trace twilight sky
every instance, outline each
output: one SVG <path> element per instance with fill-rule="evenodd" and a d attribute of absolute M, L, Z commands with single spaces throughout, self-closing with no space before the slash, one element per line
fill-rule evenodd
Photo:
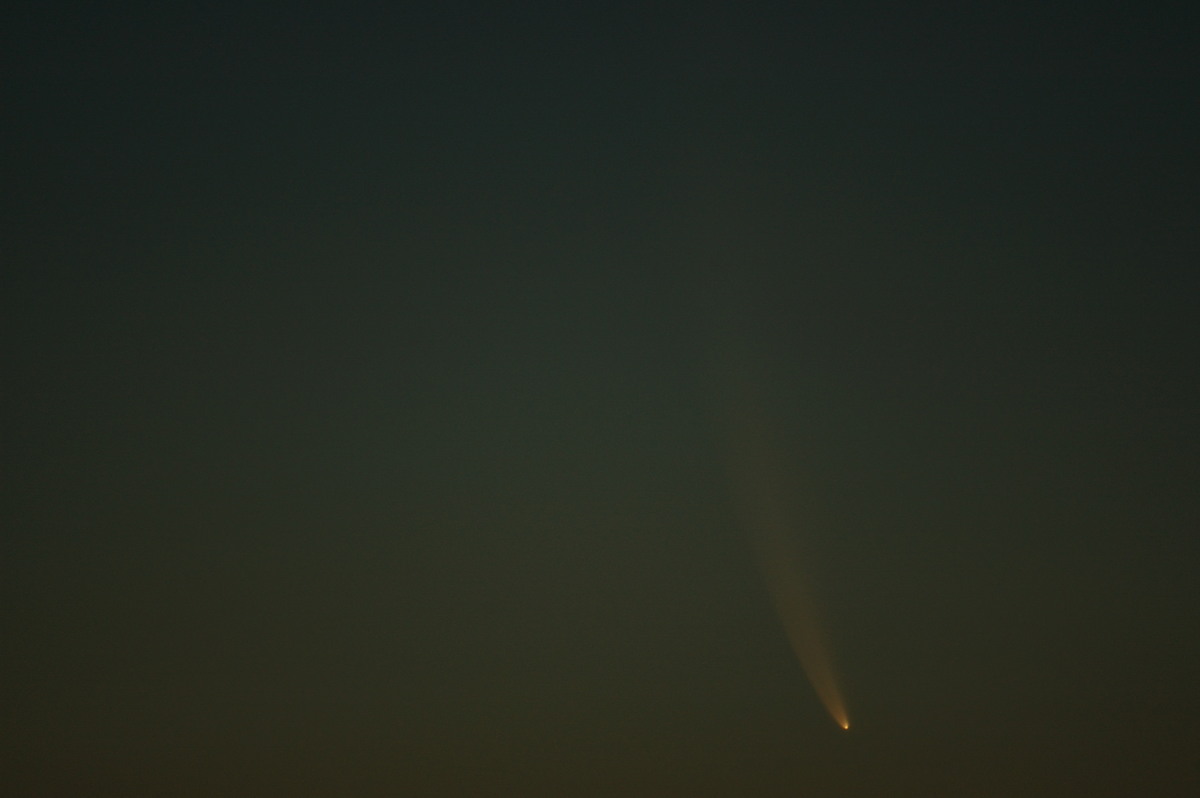
<path fill-rule="evenodd" d="M 35 796 L 941 796 L 963 798 L 1200 794 L 1200 284 L 1199 31 L 1184 4 L 526 3 L 116 3 L 8 3 L 0 23 L 4 211 L 0 279 L 0 751 L 0 793 Z M 853 726 L 832 723 L 795 656 L 758 563 L 738 494 L 728 397 L 753 392 L 772 460 L 761 472 L 784 504 Z"/>

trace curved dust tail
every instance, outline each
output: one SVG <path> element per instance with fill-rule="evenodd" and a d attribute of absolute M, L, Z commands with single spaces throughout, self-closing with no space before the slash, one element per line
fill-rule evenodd
<path fill-rule="evenodd" d="M 732 433 L 733 473 L 744 522 L 752 539 L 764 578 L 794 652 L 819 698 L 835 722 L 843 729 L 848 729 L 850 723 L 835 671 L 830 648 L 823 633 L 801 564 L 801 559 L 792 535 L 798 528 L 792 503 L 785 498 L 795 487 L 798 480 L 785 479 L 786 470 L 769 441 L 768 426 L 761 409 L 744 393 L 740 401 L 734 401 L 732 409 Z"/>

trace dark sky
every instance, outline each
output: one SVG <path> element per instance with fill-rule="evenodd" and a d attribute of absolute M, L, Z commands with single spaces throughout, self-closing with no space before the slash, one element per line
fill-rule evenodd
<path fill-rule="evenodd" d="M 32 796 L 1192 796 L 1200 794 L 1200 276 L 1198 32 L 1187 3 L 627 4 L 82 3 L 7 3 L 0 26 L 3 111 L 0 514 L 0 792 Z M 718 365 L 728 335 L 756 373 L 812 582 L 854 726 L 846 733 L 830 722 L 792 653 L 733 503 L 720 400 L 738 369 Z"/>

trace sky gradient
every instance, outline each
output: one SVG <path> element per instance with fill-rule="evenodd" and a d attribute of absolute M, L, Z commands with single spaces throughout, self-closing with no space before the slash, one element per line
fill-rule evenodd
<path fill-rule="evenodd" d="M 3 13 L 4 212 L 0 316 L 4 373 L 0 487 L 0 793 L 33 796 L 1015 796 L 1195 796 L 1200 788 L 1200 415 L 1197 28 L 1181 4 L 693 4 L 341 4 L 10 4 Z M 854 724 L 846 732 L 831 722 L 794 656 L 739 505 L 726 399 L 752 378 L 803 569 Z"/>

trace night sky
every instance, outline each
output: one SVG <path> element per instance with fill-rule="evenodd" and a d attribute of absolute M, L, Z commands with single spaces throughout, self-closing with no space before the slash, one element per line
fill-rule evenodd
<path fill-rule="evenodd" d="M 1200 795 L 1200 38 L 1188 3 L 430 3 L 16 3 L 0 19 L 3 220 L 0 248 L 0 793 L 16 796 L 729 796 L 1021 798 Z M 832 721 L 793 653 L 738 505 L 729 397 L 753 393 L 774 465 L 762 472 L 793 512 L 791 529 L 853 725 L 845 732 Z"/>

